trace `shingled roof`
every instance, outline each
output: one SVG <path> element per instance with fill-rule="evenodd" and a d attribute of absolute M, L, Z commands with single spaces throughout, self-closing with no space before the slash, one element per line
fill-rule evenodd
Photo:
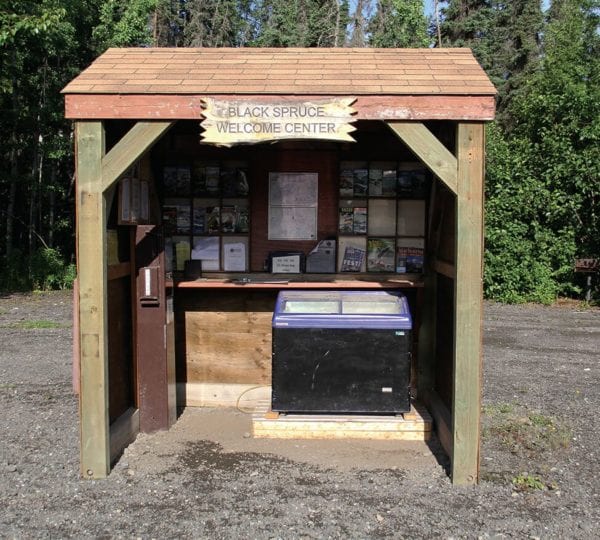
<path fill-rule="evenodd" d="M 194 94 L 345 95 L 492 95 L 497 92 L 469 49 L 386 49 L 352 48 L 128 48 L 124 49 L 109 49 L 62 90 L 67 94 Z"/>

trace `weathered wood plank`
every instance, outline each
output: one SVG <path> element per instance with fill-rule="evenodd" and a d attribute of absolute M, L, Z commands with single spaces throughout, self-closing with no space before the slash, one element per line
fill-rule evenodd
<path fill-rule="evenodd" d="M 339 439 L 403 440 L 418 440 L 425 441 L 430 438 L 432 427 L 432 418 L 425 409 L 420 407 L 411 409 L 411 413 L 405 416 L 318 415 L 290 415 L 280 414 L 275 417 L 265 414 L 254 414 L 253 419 L 253 434 L 255 438 Z"/>
<path fill-rule="evenodd" d="M 246 275 L 234 274 L 219 274 L 203 273 L 203 279 L 195 281 L 182 281 L 175 284 L 178 289 L 281 289 L 289 288 L 316 289 L 339 289 L 370 288 L 376 289 L 419 288 L 423 288 L 423 276 L 419 274 L 391 274 L 381 275 L 356 273 L 350 277 L 343 274 L 304 274 L 300 277 L 288 274 L 266 274 L 254 273 Z M 250 281 L 235 281 L 247 277 Z"/>
<path fill-rule="evenodd" d="M 301 97 L 293 104 L 283 104 L 275 97 L 272 102 L 253 102 L 242 98 L 235 100 L 217 100 L 206 96 L 202 123 L 203 131 L 201 135 L 203 142 L 224 146 L 231 146 L 235 144 L 260 142 L 289 139 L 310 139 L 354 142 L 354 138 L 350 135 L 356 128 L 352 126 L 354 110 L 350 105 L 356 98 L 331 98 L 312 101 L 301 101 Z"/>
<path fill-rule="evenodd" d="M 452 416 L 453 443 L 452 480 L 454 484 L 470 484 L 478 482 L 479 468 L 480 413 L 482 362 L 482 280 L 483 242 L 483 188 L 484 166 L 484 125 L 460 123 L 458 127 L 457 145 L 458 165 L 458 189 L 457 198 L 455 302 L 456 306 L 455 329 L 454 378 Z"/>
<path fill-rule="evenodd" d="M 107 278 L 109 281 L 119 279 L 123 277 L 129 276 L 131 273 L 131 264 L 128 260 L 127 262 L 120 263 L 108 266 L 107 273 Z"/>
<path fill-rule="evenodd" d="M 106 210 L 102 189 L 101 159 L 104 152 L 104 132 L 102 122 L 88 122 L 76 123 L 77 211 L 77 248 L 80 318 L 79 324 L 80 338 L 80 427 L 81 471 L 84 478 L 101 478 L 107 475 L 110 467 L 108 377 L 107 327 Z"/>
<path fill-rule="evenodd" d="M 457 159 L 424 124 L 416 122 L 399 122 L 391 121 L 387 124 L 398 136 L 423 162 L 432 172 L 436 175 L 454 192 L 456 192 L 457 180 Z"/>
<path fill-rule="evenodd" d="M 156 121 L 150 122 L 140 121 L 133 126 L 125 136 L 102 158 L 102 187 L 103 191 L 107 190 L 137 161 L 141 158 L 144 154 L 153 144 L 158 139 L 173 125 L 173 122 L 167 121 Z"/>
<path fill-rule="evenodd" d="M 111 462 L 115 462 L 120 455 L 124 448 L 134 441 L 139 432 L 139 411 L 133 408 L 129 408 L 114 422 L 110 426 L 110 446 Z"/>
<path fill-rule="evenodd" d="M 177 383 L 177 401 L 180 406 L 205 407 L 238 407 L 244 411 L 265 412 L 271 407 L 271 389 L 269 380 L 265 385 L 225 383 Z"/>
<path fill-rule="evenodd" d="M 271 311 L 243 311 L 243 305 L 231 306 L 231 311 L 188 311 L 185 316 L 186 338 L 186 374 L 187 382 L 194 383 L 200 382 L 223 383 L 245 383 L 264 384 L 270 382 L 271 366 Z M 221 303 L 220 310 L 226 306 Z"/>
<path fill-rule="evenodd" d="M 451 413 L 439 396 L 433 389 L 422 394 L 420 398 L 427 407 L 430 412 L 435 424 L 436 434 L 441 444 L 451 461 L 453 456 L 452 431 L 452 420 Z"/>
<path fill-rule="evenodd" d="M 358 96 L 353 108 L 357 110 L 356 120 L 443 120 L 488 121 L 493 120 L 495 115 L 495 96 L 485 95 L 390 95 L 380 96 Z M 159 120 L 200 119 L 202 110 L 201 100 L 206 96 L 197 94 L 131 94 L 127 95 L 105 94 L 66 94 L 65 99 L 65 116 L 70 119 L 118 119 Z M 246 99 L 259 101 L 273 99 L 273 95 L 248 95 Z M 241 95 L 215 94 L 210 97 L 221 99 L 239 99 Z M 303 99 L 322 99 L 327 96 L 302 95 Z M 299 98 L 297 96 L 282 96 L 277 97 L 283 101 Z"/>
<path fill-rule="evenodd" d="M 454 264 L 441 260 L 435 259 L 432 266 L 435 272 L 439 273 L 451 279 L 455 279 L 456 273 L 456 269 Z"/>

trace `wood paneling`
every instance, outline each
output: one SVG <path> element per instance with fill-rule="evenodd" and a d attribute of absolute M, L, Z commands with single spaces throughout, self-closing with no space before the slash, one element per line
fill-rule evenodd
<path fill-rule="evenodd" d="M 436 279 L 435 320 L 435 353 L 434 376 L 434 388 L 437 393 L 447 408 L 451 410 L 453 399 L 452 391 L 454 374 L 453 367 L 454 351 L 455 345 L 454 338 L 454 281 L 442 275 L 437 275 Z"/>
<path fill-rule="evenodd" d="M 276 251 L 301 251 L 306 254 L 315 246 L 317 241 L 336 235 L 338 223 L 337 198 L 337 181 L 338 167 L 337 154 L 332 151 L 270 151 L 264 150 L 259 155 L 255 156 L 251 173 L 252 180 L 251 203 L 251 258 L 250 267 L 251 271 L 263 271 L 269 252 Z M 313 241 L 268 241 L 268 216 L 269 172 L 306 172 L 318 174 L 318 238 Z"/>
<path fill-rule="evenodd" d="M 109 281 L 108 286 L 108 348 L 109 370 L 109 416 L 111 424 L 129 408 L 134 406 L 133 377 L 132 325 L 131 298 L 131 285 L 129 275 L 125 277 Z"/>
<path fill-rule="evenodd" d="M 185 341 L 185 350 L 179 349 L 179 354 L 184 356 L 178 359 L 180 368 L 178 372 L 179 382 L 202 383 L 270 384 L 271 374 L 271 322 L 276 296 L 276 291 L 251 291 L 241 294 L 237 291 L 203 290 L 198 292 L 186 290 L 185 295 L 178 295 L 178 306 L 183 324 L 180 334 Z"/>
<path fill-rule="evenodd" d="M 71 119 L 125 119 L 148 120 L 182 120 L 189 119 L 200 120 L 202 107 L 201 100 L 206 95 L 196 94 L 131 94 L 127 95 L 109 94 L 66 94 L 65 99 L 65 117 Z M 372 95 L 359 96 L 353 106 L 357 111 L 356 119 L 375 120 L 469 120 L 490 121 L 494 119 L 495 111 L 495 97 L 490 95 L 453 96 L 449 95 Z M 243 98 L 255 101 L 272 101 L 274 96 L 250 94 Z M 239 95 L 225 94 L 210 94 L 210 98 L 223 99 L 239 98 Z M 282 96 L 276 96 L 277 101 L 298 100 L 298 96 Z M 302 99 L 321 99 L 328 96 L 324 95 L 301 95 Z M 353 95 L 349 89 L 346 95 Z"/>

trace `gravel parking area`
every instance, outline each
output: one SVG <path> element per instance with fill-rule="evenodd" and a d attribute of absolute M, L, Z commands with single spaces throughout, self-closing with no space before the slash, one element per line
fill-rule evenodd
<path fill-rule="evenodd" d="M 486 304 L 484 326 L 485 350 L 481 484 L 471 487 L 452 487 L 445 471 L 446 461 L 435 439 L 430 444 L 375 441 L 268 441 L 249 438 L 250 418 L 239 411 L 186 409 L 171 431 L 141 436 L 127 449 L 106 481 L 87 481 L 79 479 L 77 400 L 71 390 L 71 298 L 69 292 L 0 296 L 0 536 L 4 538 L 316 538 L 598 538 L 600 527 L 600 420 L 600 311 L 571 304 L 550 307 Z"/>

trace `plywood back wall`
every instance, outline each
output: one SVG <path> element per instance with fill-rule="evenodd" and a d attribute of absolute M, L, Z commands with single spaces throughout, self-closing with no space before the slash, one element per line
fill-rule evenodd
<path fill-rule="evenodd" d="M 315 246 L 317 241 L 336 235 L 337 227 L 337 189 L 338 157 L 336 152 L 321 150 L 317 151 L 280 150 L 276 151 L 263 151 L 253 159 L 250 173 L 251 179 L 251 260 L 250 265 L 251 271 L 262 271 L 269 252 L 278 251 L 301 251 L 306 254 Z M 269 172 L 305 172 L 318 174 L 318 192 L 319 198 L 317 239 L 313 241 L 268 241 L 268 224 Z"/>

